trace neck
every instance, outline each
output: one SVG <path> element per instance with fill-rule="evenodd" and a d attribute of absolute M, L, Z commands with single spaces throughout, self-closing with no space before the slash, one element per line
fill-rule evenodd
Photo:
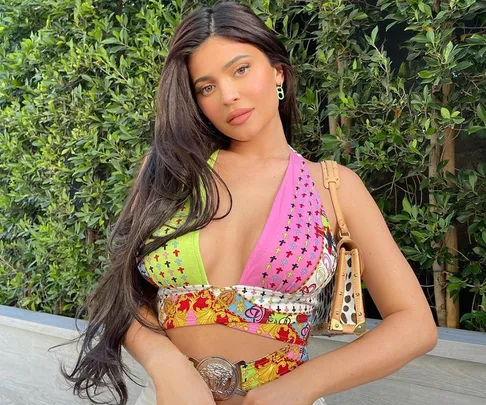
<path fill-rule="evenodd" d="M 276 158 L 282 158 L 287 159 L 289 155 L 289 147 L 285 135 L 280 117 L 277 111 L 275 117 L 255 136 L 248 140 L 242 141 L 232 140 L 228 151 L 239 155 L 257 159 Z"/>

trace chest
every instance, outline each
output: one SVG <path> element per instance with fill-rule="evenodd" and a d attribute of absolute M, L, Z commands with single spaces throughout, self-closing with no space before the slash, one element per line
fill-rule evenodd
<path fill-rule="evenodd" d="M 274 166 L 266 170 L 250 168 L 245 171 L 232 170 L 230 174 L 225 174 L 223 170 L 218 171 L 224 182 L 218 183 L 220 205 L 215 219 L 203 229 L 194 231 L 169 241 L 166 245 L 146 257 L 142 266 L 156 284 L 166 287 L 206 285 L 221 286 L 232 286 L 241 285 L 259 287 L 269 290 L 292 293 L 305 286 L 315 288 L 322 276 L 332 271 L 333 243 L 333 228 L 323 209 L 319 191 L 313 181 L 313 177 L 304 160 L 293 155 L 286 166 Z M 175 217 L 172 225 L 176 226 L 187 214 L 189 207 L 185 205 Z"/>
<path fill-rule="evenodd" d="M 253 254 L 261 248 L 265 235 L 275 222 L 276 217 L 282 215 L 283 207 L 282 203 L 288 188 L 285 183 L 288 179 L 286 165 L 280 164 L 265 168 L 249 168 L 245 171 L 234 171 L 230 173 L 221 172 L 225 185 L 218 181 L 218 187 L 220 198 L 220 205 L 215 220 L 199 232 L 199 247 L 201 256 L 209 283 L 215 285 L 235 285 L 241 279 L 246 266 Z"/>
<path fill-rule="evenodd" d="M 209 284 L 218 286 L 233 285 L 251 285 L 281 291 L 293 292 L 307 280 L 326 249 L 326 239 L 331 233 L 329 223 L 323 211 L 319 193 L 304 160 L 292 155 L 286 169 L 283 167 L 265 170 L 261 168 L 255 173 L 242 173 L 238 176 L 225 176 L 224 171 L 220 173 L 231 194 L 231 199 L 224 187 L 220 188 L 220 207 L 217 217 L 225 217 L 214 221 L 199 232 L 199 247 L 202 260 Z"/>

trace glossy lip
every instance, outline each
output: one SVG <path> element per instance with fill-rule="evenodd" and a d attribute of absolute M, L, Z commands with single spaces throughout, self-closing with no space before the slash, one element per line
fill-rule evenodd
<path fill-rule="evenodd" d="M 253 110 L 251 110 L 249 111 L 236 117 L 229 122 L 229 125 L 234 126 L 236 126 L 244 124 L 251 117 Z"/>
<path fill-rule="evenodd" d="M 243 109 L 238 109 L 230 113 L 227 117 L 226 122 L 229 123 L 234 119 L 253 110 L 252 108 L 241 108 Z"/>

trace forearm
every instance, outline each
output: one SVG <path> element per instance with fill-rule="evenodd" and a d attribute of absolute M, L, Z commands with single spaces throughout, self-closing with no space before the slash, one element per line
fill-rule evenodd
<path fill-rule="evenodd" d="M 437 330 L 434 324 L 422 314 L 420 319 L 418 314 L 411 311 L 405 311 L 391 314 L 374 329 L 347 345 L 333 351 L 317 357 L 305 363 L 292 372 L 300 385 L 312 392 L 313 398 L 317 398 L 346 390 L 384 377 L 393 373 L 415 358 L 431 350 L 435 345 L 437 338 Z"/>
<path fill-rule="evenodd" d="M 164 362 L 168 364 L 176 360 L 184 361 L 185 357 L 166 335 L 160 334 L 144 326 L 134 319 L 124 337 L 123 346 L 138 363 L 142 365 L 149 375 L 153 378 L 155 372 L 159 371 Z M 143 307 L 140 311 L 140 315 L 148 322 L 154 325 L 158 325 L 157 317 L 150 309 Z"/>

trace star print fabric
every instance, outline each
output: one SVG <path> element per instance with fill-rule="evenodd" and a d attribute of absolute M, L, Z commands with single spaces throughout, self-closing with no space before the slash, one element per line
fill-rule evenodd
<path fill-rule="evenodd" d="M 247 262 L 237 285 L 221 287 L 209 284 L 200 254 L 198 231 L 191 232 L 169 242 L 141 259 L 138 266 L 140 273 L 150 282 L 158 287 L 159 322 L 167 329 L 184 326 L 216 323 L 285 342 L 302 345 L 306 344 L 312 323 L 313 312 L 316 308 L 318 292 L 327 286 L 334 274 L 337 260 L 336 246 L 325 211 L 305 161 L 298 153 L 291 149 L 289 163 L 282 182 L 262 232 Z M 158 236 L 178 227 L 187 215 L 188 207 L 183 206 L 169 224 L 160 228 L 154 235 Z M 217 150 L 209 160 L 214 163 L 217 156 Z"/>

